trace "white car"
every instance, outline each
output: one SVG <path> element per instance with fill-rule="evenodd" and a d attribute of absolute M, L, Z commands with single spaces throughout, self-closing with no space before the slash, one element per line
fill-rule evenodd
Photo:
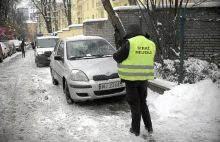
<path fill-rule="evenodd" d="M 37 67 L 39 67 L 41 65 L 47 65 L 47 67 L 50 63 L 50 56 L 51 54 L 54 49 L 54 47 L 56 43 L 59 39 L 59 37 L 53 36 L 44 36 L 40 37 L 37 37 L 35 41 L 35 62 Z"/>
<path fill-rule="evenodd" d="M 13 42 L 16 49 L 16 51 L 21 51 L 20 45 L 20 41 L 16 39 L 12 39 L 14 40 L 9 40 L 9 42 Z"/>
<path fill-rule="evenodd" d="M 8 49 L 6 45 L 2 42 L 0 42 L 0 45 L 2 49 L 3 57 L 3 58 L 7 58 L 8 53 Z"/>
<path fill-rule="evenodd" d="M 108 42 L 104 39 L 100 37 L 94 36 L 85 36 L 81 35 L 68 38 L 60 39 L 57 43 L 51 56 L 50 69 L 51 71 L 52 81 L 54 85 L 61 84 L 62 87 L 66 95 L 67 103 L 71 104 L 75 101 L 82 101 L 110 97 L 114 96 L 125 95 L 125 84 L 121 82 L 117 72 L 117 64 L 114 60 L 112 56 L 115 51 L 114 47 Z"/>

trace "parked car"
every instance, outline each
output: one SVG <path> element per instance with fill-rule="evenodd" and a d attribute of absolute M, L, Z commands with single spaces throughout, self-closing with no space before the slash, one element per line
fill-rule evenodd
<path fill-rule="evenodd" d="M 121 82 L 117 72 L 117 63 L 114 61 L 112 56 L 116 49 L 108 42 L 104 39 L 100 37 L 96 36 L 83 36 L 81 35 L 68 38 L 60 39 L 57 43 L 51 56 L 50 69 L 52 78 L 52 82 L 54 85 L 61 84 L 62 87 L 66 96 L 67 102 L 69 105 L 75 101 L 81 101 L 97 99 L 116 96 L 123 95 L 125 94 L 125 84 Z"/>
<path fill-rule="evenodd" d="M 3 57 L 3 51 L 0 43 L 0 63 L 2 63 L 4 58 Z"/>
<path fill-rule="evenodd" d="M 16 39 L 12 40 L 9 40 L 9 42 L 13 42 L 15 47 L 16 51 L 17 52 L 21 51 L 20 46 L 20 41 Z"/>
<path fill-rule="evenodd" d="M 12 42 L 8 41 L 8 43 L 10 47 L 12 50 L 12 54 L 16 53 L 16 48 L 14 44 L 14 42 Z"/>
<path fill-rule="evenodd" d="M 7 58 L 7 54 L 8 50 L 6 45 L 2 42 L 0 42 L 2 48 L 3 56 L 4 59 Z"/>
<path fill-rule="evenodd" d="M 56 43 L 59 39 L 59 37 L 51 36 L 46 36 L 42 37 L 37 37 L 35 41 L 35 62 L 38 68 L 41 65 L 49 65 L 50 63 L 50 56 L 53 50 L 54 50 L 54 45 L 55 47 Z"/>
<path fill-rule="evenodd" d="M 7 56 L 11 56 L 12 54 L 12 48 L 6 40 L 5 42 L 2 42 L 6 45 L 7 49 Z"/>
<path fill-rule="evenodd" d="M 13 42 L 16 49 L 16 51 L 21 51 L 20 45 L 20 41 L 16 39 L 12 40 L 9 40 L 9 42 Z"/>

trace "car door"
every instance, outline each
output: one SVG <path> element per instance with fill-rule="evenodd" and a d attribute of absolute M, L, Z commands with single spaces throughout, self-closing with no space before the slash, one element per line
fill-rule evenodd
<path fill-rule="evenodd" d="M 51 55 L 50 58 L 51 61 L 50 62 L 51 73 L 53 74 L 54 78 L 58 80 L 58 75 L 55 69 L 56 60 L 54 60 L 54 57 L 57 53 L 58 48 L 60 43 L 60 40 L 58 41 L 57 42 Z"/>
<path fill-rule="evenodd" d="M 64 42 L 65 41 L 61 40 L 58 46 L 58 48 L 56 52 L 55 51 L 55 55 L 57 55 L 61 56 L 62 60 L 54 60 L 55 68 L 55 70 L 57 74 L 57 78 L 56 78 L 60 84 L 64 83 L 62 81 L 62 77 L 63 79 L 64 73 L 66 68 L 64 62 Z"/>
<path fill-rule="evenodd" d="M 61 40 L 58 40 L 51 55 L 50 58 L 51 61 L 50 64 L 51 69 L 54 70 L 55 68 L 55 63 L 54 56 L 56 55 L 58 47 L 59 47 L 60 41 Z"/>

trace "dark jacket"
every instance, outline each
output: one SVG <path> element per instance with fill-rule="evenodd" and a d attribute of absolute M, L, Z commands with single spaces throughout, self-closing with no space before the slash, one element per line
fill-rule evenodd
<path fill-rule="evenodd" d="M 121 46 L 122 47 L 118 49 L 113 55 L 114 60 L 118 63 L 120 63 L 128 57 L 130 48 L 130 44 L 128 40 L 128 39 L 139 35 L 143 35 L 144 36 L 139 26 L 135 24 L 132 24 L 128 26 L 125 36 L 123 38 L 123 42 Z"/>
<path fill-rule="evenodd" d="M 24 52 L 25 52 L 24 47 L 25 45 L 24 40 L 23 40 L 20 46 L 21 47 L 21 51 Z"/>

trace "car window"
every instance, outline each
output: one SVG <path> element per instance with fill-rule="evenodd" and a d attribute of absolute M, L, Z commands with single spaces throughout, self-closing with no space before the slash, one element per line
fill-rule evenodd
<path fill-rule="evenodd" d="M 69 59 L 71 57 L 81 57 L 97 55 L 114 55 L 112 54 L 116 51 L 115 50 L 109 43 L 104 40 L 100 39 L 95 39 L 91 40 L 87 40 L 71 41 L 67 42 L 67 58 Z"/>
<path fill-rule="evenodd" d="M 56 52 L 59 46 L 60 41 L 59 39 L 56 43 L 54 50 L 54 52 Z"/>
<path fill-rule="evenodd" d="M 37 44 L 38 48 L 54 48 L 54 47 L 56 43 L 59 39 L 57 38 L 47 38 L 45 39 L 37 39 Z"/>
<path fill-rule="evenodd" d="M 60 55 L 62 58 L 64 55 L 64 49 L 63 44 L 64 46 L 63 41 L 60 42 L 57 52 L 57 55 Z"/>

